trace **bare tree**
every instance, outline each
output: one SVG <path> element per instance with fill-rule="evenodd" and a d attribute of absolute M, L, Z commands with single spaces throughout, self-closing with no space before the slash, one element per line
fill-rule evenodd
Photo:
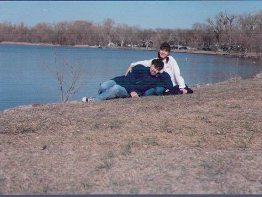
<path fill-rule="evenodd" d="M 118 24 L 115 31 L 117 43 L 118 41 L 120 45 L 122 47 L 124 47 L 125 44 L 129 35 L 129 26 L 127 25 Z"/>
<path fill-rule="evenodd" d="M 257 29 L 257 18 L 254 16 L 249 14 L 249 15 L 240 16 L 239 19 L 239 32 L 241 35 L 240 39 L 243 39 L 239 42 L 251 52 L 253 51 L 253 48 L 256 43 L 255 42 L 254 38 L 255 32 L 256 27 Z"/>
<path fill-rule="evenodd" d="M 206 23 L 200 24 L 194 24 L 191 29 L 144 29 L 134 26 L 129 26 L 125 24 L 115 24 L 114 20 L 109 18 L 104 20 L 101 24 L 96 24 L 92 22 L 80 20 L 71 22 L 66 21 L 53 24 L 40 23 L 32 27 L 27 27 L 22 23 L 18 24 L 4 23 L 0 23 L 0 41 L 28 42 L 39 43 L 48 43 L 66 45 L 87 45 L 133 47 L 151 47 L 158 48 L 163 41 L 166 41 L 173 45 L 183 45 L 201 49 L 215 50 L 220 49 L 237 52 L 262 52 L 262 10 L 256 14 L 240 15 L 238 16 L 224 12 L 219 12 L 213 19 L 209 18 Z"/>
<path fill-rule="evenodd" d="M 155 33 L 155 31 L 151 29 L 144 29 L 146 30 L 141 30 L 139 34 L 139 38 L 142 43 L 141 44 L 144 48 L 145 46 L 147 50 L 150 47 L 152 47 L 152 42 L 153 44 L 152 38 L 153 40 L 153 36 Z"/>
<path fill-rule="evenodd" d="M 114 33 L 113 34 L 114 30 L 114 24 L 115 24 L 114 20 L 107 18 L 109 19 L 105 19 L 101 27 L 102 27 L 102 36 L 104 43 L 104 45 L 107 45 L 111 43 L 113 39 Z"/>
<path fill-rule="evenodd" d="M 69 44 L 67 38 L 68 29 L 69 25 L 68 22 L 60 22 L 54 25 L 54 30 L 57 44 L 65 45 Z"/>
<path fill-rule="evenodd" d="M 140 31 L 139 27 L 135 26 L 131 27 L 130 28 L 129 26 L 128 31 L 129 36 L 127 38 L 127 42 L 129 46 L 131 46 L 132 49 L 134 46 L 134 45 L 138 45 L 139 41 L 138 38 L 138 34 L 139 36 Z"/>
<path fill-rule="evenodd" d="M 211 29 L 212 29 L 215 35 L 216 41 L 216 47 L 219 48 L 225 48 L 225 47 L 229 49 L 232 47 L 232 42 L 235 25 L 236 21 L 236 17 L 235 15 L 231 15 L 225 12 L 219 12 L 216 16 L 214 20 L 213 20 L 209 18 L 207 21 L 210 28 Z"/>
<path fill-rule="evenodd" d="M 52 29 L 52 26 L 48 24 L 44 23 L 38 23 L 32 28 L 31 32 L 32 42 L 37 43 L 50 43 L 50 40 L 52 44 L 53 38 L 52 40 L 54 33 Z"/>
<path fill-rule="evenodd" d="M 73 64 L 64 58 L 61 62 L 59 62 L 57 54 L 55 50 L 53 52 L 53 57 L 54 65 L 46 65 L 45 63 L 44 67 L 48 70 L 48 72 L 54 76 L 57 82 L 58 90 L 60 97 L 60 101 L 63 102 L 68 102 L 72 96 L 76 94 L 79 89 L 82 85 L 82 74 L 81 76 L 82 71 L 79 65 Z"/>
<path fill-rule="evenodd" d="M 81 73 L 79 69 L 80 68 L 75 65 L 70 65 L 69 63 L 65 62 L 64 62 L 62 66 L 62 69 L 56 71 L 56 75 L 59 88 L 60 96 L 62 102 L 66 102 L 79 90 L 80 86 L 79 84 L 80 76 Z"/>

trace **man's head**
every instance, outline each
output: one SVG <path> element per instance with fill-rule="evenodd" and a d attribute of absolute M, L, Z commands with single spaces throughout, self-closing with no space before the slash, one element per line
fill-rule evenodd
<path fill-rule="evenodd" d="M 163 69 L 164 65 L 163 61 L 160 59 L 156 59 L 152 60 L 152 62 L 150 68 L 150 74 L 154 76 L 156 75 Z"/>

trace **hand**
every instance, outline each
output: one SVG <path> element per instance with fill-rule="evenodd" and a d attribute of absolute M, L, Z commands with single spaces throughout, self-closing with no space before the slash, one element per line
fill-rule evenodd
<path fill-rule="evenodd" d="M 125 74 L 126 77 L 128 73 L 131 72 L 132 72 L 132 66 L 130 65 L 127 70 Z"/>
<path fill-rule="evenodd" d="M 187 90 L 183 88 L 181 88 L 180 91 L 182 94 L 187 94 Z"/>
<path fill-rule="evenodd" d="M 137 92 L 134 91 L 130 93 L 130 94 L 132 98 L 136 97 L 140 97 L 139 96 L 137 93 Z"/>

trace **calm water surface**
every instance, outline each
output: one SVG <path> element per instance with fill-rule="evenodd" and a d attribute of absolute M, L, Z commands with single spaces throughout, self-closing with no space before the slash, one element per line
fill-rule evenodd
<path fill-rule="evenodd" d="M 59 66 L 66 64 L 75 65 L 81 70 L 81 86 L 78 92 L 74 95 L 72 99 L 79 99 L 83 96 L 94 96 L 97 92 L 98 87 L 100 83 L 108 79 L 124 74 L 129 64 L 136 61 L 154 58 L 157 51 L 151 51 L 119 49 L 76 48 L 66 47 L 27 46 L 17 45 L 0 45 L 0 110 L 26 104 L 35 103 L 41 103 L 60 102 L 60 97 L 55 72 Z M 188 85 L 203 83 L 214 83 L 226 80 L 233 77 L 240 76 L 243 78 L 248 78 L 253 76 L 258 73 L 262 72 L 262 63 L 258 61 L 246 60 L 236 58 L 232 58 L 220 56 L 193 54 L 177 53 L 170 53 L 178 62 L 183 77 Z"/>

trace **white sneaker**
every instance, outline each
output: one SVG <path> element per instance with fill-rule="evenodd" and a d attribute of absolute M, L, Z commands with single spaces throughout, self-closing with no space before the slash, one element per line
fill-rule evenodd
<path fill-rule="evenodd" d="M 95 98 L 91 97 L 84 97 L 80 100 L 82 100 L 82 102 L 91 102 L 95 101 Z"/>
<path fill-rule="evenodd" d="M 88 97 L 90 98 L 87 98 L 87 102 L 94 102 L 95 100 L 96 99 L 92 97 Z"/>
<path fill-rule="evenodd" d="M 88 102 L 88 98 L 86 97 L 84 97 L 80 100 L 82 100 L 82 102 Z"/>

